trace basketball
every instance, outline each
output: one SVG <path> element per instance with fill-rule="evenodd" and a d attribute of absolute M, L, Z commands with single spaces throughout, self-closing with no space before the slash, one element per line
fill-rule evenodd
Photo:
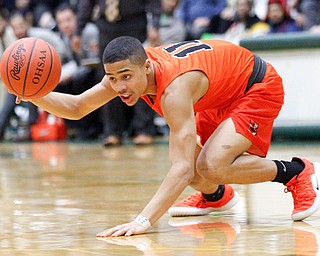
<path fill-rule="evenodd" d="M 54 47 L 42 39 L 34 38 L 24 38 L 14 42 L 6 49 L 1 58 L 0 69 L 1 78 L 9 93 L 13 94 L 23 99 L 35 99 L 43 97 L 55 89 L 60 79 L 61 71 L 61 63 L 60 58 Z"/>

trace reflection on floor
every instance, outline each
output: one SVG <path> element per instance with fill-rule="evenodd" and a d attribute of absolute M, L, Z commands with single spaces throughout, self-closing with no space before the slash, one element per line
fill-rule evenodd
<path fill-rule="evenodd" d="M 155 192 L 169 168 L 168 152 L 166 143 L 157 143 L 153 146 L 137 147 L 130 145 L 114 148 L 104 148 L 98 143 L 51 143 L 0 144 L 0 194 L 1 198 L 0 217 L 0 255 L 146 255 L 150 256 L 159 255 L 202 255 L 320 255 L 319 245 L 320 229 L 320 211 L 302 222 L 293 222 L 290 217 L 292 209 L 291 195 L 283 192 L 284 187 L 280 184 L 266 183 L 251 185 L 233 185 L 240 195 L 240 202 L 232 209 L 226 212 L 204 216 L 184 218 L 170 218 L 166 213 L 147 234 L 138 236 L 101 239 L 96 239 L 95 234 L 111 226 L 132 220 L 139 213 Z M 289 159 L 293 156 L 299 155 L 320 162 L 320 143 L 287 144 L 272 144 L 268 158 L 273 159 Z M 193 192 L 192 188 L 188 188 L 182 193 L 181 198 Z"/>

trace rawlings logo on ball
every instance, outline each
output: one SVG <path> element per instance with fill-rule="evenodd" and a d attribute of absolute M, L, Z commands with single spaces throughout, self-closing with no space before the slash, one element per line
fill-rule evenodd
<path fill-rule="evenodd" d="M 10 72 L 11 77 L 16 80 L 20 80 L 20 78 L 19 76 L 21 68 L 24 66 L 26 60 L 26 56 L 22 54 L 24 53 L 22 52 L 26 52 L 26 49 L 25 49 L 23 44 L 21 44 L 17 47 L 17 51 L 12 55 L 13 60 L 14 58 L 14 63 L 13 68 Z"/>

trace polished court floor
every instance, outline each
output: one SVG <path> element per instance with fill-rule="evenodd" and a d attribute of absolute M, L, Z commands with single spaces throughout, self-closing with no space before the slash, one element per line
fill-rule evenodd
<path fill-rule="evenodd" d="M 116 148 L 103 148 L 100 143 L 76 143 L 51 142 L 47 143 L 0 143 L 0 255 L 64 255 L 68 256 L 101 255 L 144 255 L 148 256 L 167 255 L 173 256 L 240 255 L 320 255 L 320 211 L 303 222 L 293 222 L 290 218 L 292 207 L 291 193 L 285 193 L 281 184 L 265 183 L 250 185 L 234 185 L 241 197 L 240 201 L 232 210 L 222 213 L 199 217 L 181 218 L 171 218 L 166 214 L 152 228 L 148 234 L 130 237 L 99 239 L 95 237 L 96 233 L 114 225 L 130 221 L 139 213 L 156 190 L 169 168 L 167 145 L 164 141 L 151 146 L 143 147 L 135 147 L 131 144 Z M 289 160 L 292 156 L 298 155 L 320 162 L 320 142 L 289 143 L 272 143 L 268 158 Z M 189 188 L 182 193 L 181 198 L 194 191 Z"/>

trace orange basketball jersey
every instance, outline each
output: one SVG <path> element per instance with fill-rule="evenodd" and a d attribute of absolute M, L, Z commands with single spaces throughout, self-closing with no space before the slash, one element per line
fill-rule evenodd
<path fill-rule="evenodd" d="M 161 96 L 173 80 L 182 74 L 191 71 L 202 71 L 209 79 L 209 88 L 207 92 L 199 101 L 194 104 L 194 111 L 196 115 L 197 134 L 200 138 L 200 142 L 203 146 L 221 122 L 228 118 L 232 118 L 236 131 L 250 140 L 253 144 L 247 152 L 265 157 L 269 148 L 274 120 L 278 115 L 283 104 L 284 94 L 282 80 L 272 66 L 246 49 L 228 42 L 215 40 L 197 40 L 193 41 L 183 42 L 162 47 L 145 49 L 155 68 L 155 72 L 157 88 L 157 94 L 153 103 L 148 96 L 141 97 L 157 112 L 163 116 L 160 102 Z"/>
<path fill-rule="evenodd" d="M 244 48 L 240 47 L 228 42 L 217 40 L 196 40 L 192 41 L 188 41 L 155 48 L 147 48 L 146 51 L 149 58 L 154 64 L 157 88 L 157 95 L 154 103 L 146 96 L 142 97 L 155 111 L 162 115 L 160 103 L 160 98 L 167 86 L 176 78 L 182 74 L 191 71 L 202 71 L 208 78 L 210 84 L 208 91 L 204 97 L 194 105 L 195 112 L 211 109 L 223 108 L 228 105 L 240 95 L 243 95 L 249 78 L 253 71 L 254 59 L 254 54 Z"/>

